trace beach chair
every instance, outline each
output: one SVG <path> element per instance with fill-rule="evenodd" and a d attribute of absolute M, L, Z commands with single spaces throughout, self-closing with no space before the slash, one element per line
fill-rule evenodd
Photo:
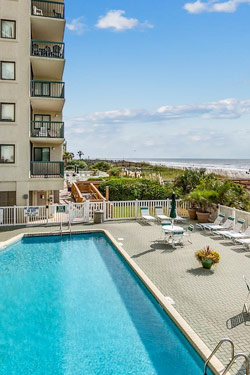
<path fill-rule="evenodd" d="M 213 223 L 198 223 L 196 224 L 197 228 L 204 230 L 205 228 L 205 226 L 210 225 L 220 225 L 222 222 L 225 216 L 224 214 L 219 214 Z"/>
<path fill-rule="evenodd" d="M 233 217 L 229 216 L 223 224 L 219 225 L 212 224 L 208 225 L 205 225 L 204 229 L 211 231 L 228 230 L 230 230 L 232 228 L 235 219 Z"/>
<path fill-rule="evenodd" d="M 250 246 L 250 238 L 246 239 L 236 239 L 235 242 L 240 244 L 247 248 L 249 248 Z"/>
<path fill-rule="evenodd" d="M 215 233 L 216 235 L 228 238 L 232 238 L 229 236 L 234 235 L 236 235 L 240 233 L 242 229 L 245 222 L 245 220 L 243 219 L 239 219 L 236 224 L 234 228 L 230 231 L 221 230 L 219 231 L 214 231 L 214 235 Z"/>
<path fill-rule="evenodd" d="M 191 236 L 194 230 L 194 225 L 190 224 L 187 229 L 183 234 L 184 237 L 188 237 L 188 242 L 191 243 L 192 243 L 191 238 Z"/>
<path fill-rule="evenodd" d="M 141 207 L 141 214 L 142 218 L 146 221 L 155 221 L 156 219 L 156 218 L 150 215 L 149 212 L 149 208 L 147 207 Z"/>
<path fill-rule="evenodd" d="M 161 206 L 156 206 L 155 209 L 155 215 L 156 219 L 159 219 L 160 221 L 165 220 L 171 220 L 171 218 L 165 215 L 164 215 L 163 211 L 163 207 Z"/>
<path fill-rule="evenodd" d="M 250 237 L 250 224 L 247 229 L 246 228 L 245 232 L 237 233 L 231 233 L 225 236 L 227 238 L 233 241 L 234 242 L 238 240 L 249 239 Z"/>

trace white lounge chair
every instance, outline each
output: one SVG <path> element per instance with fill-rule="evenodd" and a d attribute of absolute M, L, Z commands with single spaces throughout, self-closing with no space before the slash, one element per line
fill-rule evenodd
<path fill-rule="evenodd" d="M 245 239 L 250 238 L 250 225 L 249 225 L 245 232 L 241 233 L 237 233 L 233 234 L 231 232 L 230 236 L 229 234 L 224 237 L 226 237 L 234 241 L 237 240 Z"/>
<path fill-rule="evenodd" d="M 207 225 L 206 224 L 204 228 L 211 231 L 226 230 L 230 230 L 232 227 L 235 219 L 232 217 L 230 215 L 222 225 L 218 225 L 214 224 Z"/>
<path fill-rule="evenodd" d="M 154 221 L 157 219 L 154 217 L 149 214 L 149 208 L 147 207 L 141 207 L 141 215 L 144 220 L 149 221 Z"/>
<path fill-rule="evenodd" d="M 250 238 L 246 239 L 236 239 L 235 241 L 240 244 L 246 247 L 247 248 L 249 248 L 250 246 Z"/>
<path fill-rule="evenodd" d="M 219 231 L 214 231 L 214 233 L 220 236 L 224 237 L 231 238 L 231 235 L 236 235 L 240 233 L 242 229 L 245 222 L 245 220 L 243 219 L 239 219 L 232 230 L 230 231 L 221 230 Z"/>
<path fill-rule="evenodd" d="M 204 230 L 205 228 L 205 226 L 213 224 L 214 225 L 220 225 L 222 222 L 225 216 L 224 214 L 219 214 L 213 223 L 197 223 L 196 226 L 201 229 Z"/>
<path fill-rule="evenodd" d="M 171 218 L 165 215 L 164 215 L 163 211 L 163 207 L 161 206 L 156 206 L 155 209 L 155 213 L 156 219 L 158 219 L 162 221 L 163 220 L 171 220 Z"/>

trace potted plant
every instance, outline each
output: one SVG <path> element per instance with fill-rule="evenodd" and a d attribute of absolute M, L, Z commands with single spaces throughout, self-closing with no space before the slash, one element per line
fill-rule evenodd
<path fill-rule="evenodd" d="M 214 264 L 219 263 L 220 259 L 220 254 L 217 252 L 211 249 L 210 246 L 206 246 L 204 249 L 198 250 L 195 254 L 196 259 L 202 264 L 203 268 L 208 269 L 210 269 Z"/>
<path fill-rule="evenodd" d="M 213 190 L 203 189 L 199 189 L 197 188 L 190 193 L 187 199 L 192 202 L 192 204 L 197 206 L 196 214 L 199 222 L 202 223 L 207 223 L 209 220 L 211 206 L 213 203 L 217 203 L 218 196 L 217 192 Z"/>
<path fill-rule="evenodd" d="M 196 220 L 197 218 L 197 210 L 196 203 L 192 198 L 191 196 L 190 198 L 190 194 L 185 200 L 186 202 L 190 203 L 191 208 L 188 208 L 188 213 L 190 221 L 191 220 Z"/>

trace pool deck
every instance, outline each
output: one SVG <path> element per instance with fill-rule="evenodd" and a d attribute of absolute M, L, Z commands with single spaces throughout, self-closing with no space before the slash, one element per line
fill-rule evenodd
<path fill-rule="evenodd" d="M 184 247 L 173 248 L 158 241 L 161 237 L 161 226 L 156 224 L 150 224 L 137 221 L 117 221 L 94 225 L 73 225 L 71 230 L 106 229 L 117 241 L 164 295 L 170 297 L 174 302 L 173 306 L 212 351 L 221 338 L 227 337 L 231 338 L 235 344 L 235 352 L 243 352 L 249 355 L 250 351 L 250 321 L 247 326 L 243 323 L 237 325 L 235 320 L 229 320 L 241 313 L 248 294 L 247 289 L 242 277 L 244 274 L 250 280 L 250 252 L 239 245 L 233 245 L 230 241 L 220 239 L 216 236 L 212 237 L 197 230 L 193 233 L 191 245 L 187 241 Z M 195 258 L 194 252 L 208 245 L 221 254 L 220 263 L 211 270 L 204 270 Z M 59 230 L 58 226 L 48 227 L 10 228 L 6 230 L 0 229 L 0 244 L 21 233 L 54 232 Z M 224 364 L 230 356 L 230 348 L 226 343 L 216 355 Z M 244 366 L 241 361 L 230 370 L 231 374 L 245 374 Z M 233 328 L 227 328 L 227 322 L 233 322 Z"/>

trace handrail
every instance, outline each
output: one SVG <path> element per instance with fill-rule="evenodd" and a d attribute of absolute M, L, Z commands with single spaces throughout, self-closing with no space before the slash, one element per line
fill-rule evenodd
<path fill-rule="evenodd" d="M 80 203 L 84 201 L 84 197 L 83 197 L 81 192 L 76 183 L 73 183 L 71 187 L 71 191 L 74 197 L 74 199 L 78 202 L 76 203 Z"/>
<path fill-rule="evenodd" d="M 96 195 L 96 198 L 104 201 L 106 200 L 104 196 L 101 193 L 96 187 L 93 183 L 90 183 L 89 185 L 90 191 Z"/>
<path fill-rule="evenodd" d="M 54 121 L 37 121 L 35 120 L 30 122 L 30 133 L 31 137 L 38 137 L 57 138 L 64 138 L 64 122 Z"/>
<path fill-rule="evenodd" d="M 236 362 L 237 358 L 241 357 L 245 358 L 246 368 L 246 375 L 249 375 L 249 359 L 247 355 L 243 353 L 239 353 L 237 354 L 232 358 L 230 362 L 227 366 L 222 374 L 223 375 L 225 375 L 230 369 L 235 362 Z"/>
<path fill-rule="evenodd" d="M 235 356 L 234 345 L 231 339 L 227 338 L 225 338 L 220 341 L 207 359 L 204 366 L 204 375 L 207 375 L 207 371 L 208 363 L 209 363 L 211 359 L 219 349 L 224 342 L 229 342 L 231 345 L 231 358 L 232 360 Z"/>

